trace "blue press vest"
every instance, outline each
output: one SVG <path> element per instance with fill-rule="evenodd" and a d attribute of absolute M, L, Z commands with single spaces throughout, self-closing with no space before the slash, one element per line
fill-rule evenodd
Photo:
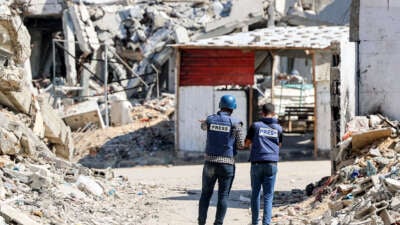
<path fill-rule="evenodd" d="M 230 116 L 228 113 L 221 111 L 215 114 L 208 116 L 206 121 L 207 125 L 207 132 L 206 153 L 209 155 L 218 156 L 233 157 L 236 153 L 235 136 L 233 132 L 234 126 L 240 123 L 240 121 Z"/>
<path fill-rule="evenodd" d="M 267 161 L 272 161 L 276 162 L 279 161 L 279 136 L 282 132 L 282 128 L 278 123 L 277 119 L 273 118 L 262 118 L 260 121 L 253 123 L 254 131 L 254 135 L 252 139 L 252 145 L 250 157 L 250 162 Z"/>

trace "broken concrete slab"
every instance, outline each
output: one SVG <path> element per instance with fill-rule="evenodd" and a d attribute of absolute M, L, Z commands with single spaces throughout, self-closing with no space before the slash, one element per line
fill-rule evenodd
<path fill-rule="evenodd" d="M 105 128 L 104 124 L 103 119 L 100 112 L 99 107 L 96 101 L 87 101 L 65 108 L 64 113 L 62 117 L 65 122 L 70 126 L 72 130 L 76 130 L 90 123 L 96 124 L 99 128 Z"/>
<path fill-rule="evenodd" d="M 41 225 L 32 219 L 26 215 L 21 211 L 18 209 L 12 207 L 5 204 L 1 204 L 0 207 L 0 213 L 6 220 L 6 221 L 10 223 L 11 222 L 15 223 L 19 225 Z"/>
<path fill-rule="evenodd" d="M 75 4 L 69 8 L 70 15 L 74 25 L 75 34 L 77 38 L 79 45 L 80 49 L 87 55 L 93 51 L 98 49 L 100 45 L 99 46 L 99 41 L 93 25 L 90 19 L 89 13 L 85 5 L 81 4 Z"/>
<path fill-rule="evenodd" d="M 27 28 L 23 25 L 23 21 L 21 19 L 18 15 L 12 15 L 11 11 L 7 7 L 6 9 L 2 8 L 0 12 L 0 33 L 2 33 L 3 41 L 6 40 L 2 45 L 2 47 L 6 47 L 10 52 L 13 52 L 13 59 L 16 63 L 21 65 L 29 58 L 31 53 L 30 40 L 30 36 Z"/>
<path fill-rule="evenodd" d="M 16 1 L 20 4 L 24 4 L 28 7 L 24 7 L 23 15 L 28 16 L 54 16 L 58 17 L 62 14 L 63 6 L 63 1 L 57 0 L 34 0 L 32 4 L 32 0 L 18 0 Z"/>
<path fill-rule="evenodd" d="M 103 7 L 105 14 L 103 17 L 98 20 L 94 21 L 93 23 L 99 30 L 103 31 L 107 31 L 109 32 L 120 39 L 124 39 L 127 37 L 127 33 L 123 23 L 122 24 L 122 19 L 118 11 L 118 10 L 119 9 L 114 6 L 107 6 Z"/>
<path fill-rule="evenodd" d="M 206 23 L 205 30 L 207 33 L 222 27 L 236 27 L 250 24 L 258 21 L 263 18 L 264 14 L 263 8 L 263 4 L 261 0 L 233 0 L 232 3 L 231 13 L 228 17 L 224 17 L 220 19 L 207 24 Z"/>
<path fill-rule="evenodd" d="M 70 160 L 73 155 L 74 145 L 72 141 L 71 130 L 58 115 L 56 111 L 49 105 L 45 102 L 43 98 L 39 98 L 39 102 L 44 123 L 45 129 L 45 136 L 50 142 L 63 147 L 56 149 L 56 155 L 63 157 Z"/>
<path fill-rule="evenodd" d="M 0 104 L 6 105 L 17 112 L 28 114 L 30 113 L 31 105 L 33 97 L 33 94 L 30 89 L 27 85 L 22 85 L 20 91 L 0 91 Z"/>
<path fill-rule="evenodd" d="M 367 145 L 372 143 L 382 138 L 386 138 L 390 136 L 392 132 L 393 131 L 389 128 L 384 128 L 380 129 L 377 129 L 355 134 L 352 136 L 352 148 L 353 150 L 357 149 L 361 149 Z"/>

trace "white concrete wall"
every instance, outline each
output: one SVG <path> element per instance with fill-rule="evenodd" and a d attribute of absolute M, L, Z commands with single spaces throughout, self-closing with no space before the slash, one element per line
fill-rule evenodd
<path fill-rule="evenodd" d="M 351 42 L 343 41 L 340 46 L 340 54 L 341 62 L 339 67 L 340 69 L 340 83 L 341 81 L 340 88 L 341 93 L 340 104 L 341 111 L 340 132 L 340 136 L 344 135 L 346 123 L 353 117 L 356 115 L 357 107 L 357 83 L 356 68 L 357 64 L 356 57 L 357 52 L 356 48 L 356 44 Z"/>
<path fill-rule="evenodd" d="M 362 0 L 360 4 L 359 34 L 360 38 L 359 54 L 360 66 L 360 114 L 365 114 L 379 111 L 394 119 L 400 119 L 400 105 L 396 102 L 400 97 L 400 82 L 399 78 L 400 64 L 400 1 Z"/>
<path fill-rule="evenodd" d="M 176 121 L 178 130 L 177 137 L 178 141 L 177 150 L 184 151 L 201 152 L 205 150 L 206 138 L 206 132 L 200 129 L 200 124 L 199 120 L 204 120 L 207 116 L 217 112 L 218 110 L 219 99 L 222 95 L 231 94 L 236 97 L 238 108 L 233 112 L 233 116 L 241 120 L 245 123 L 244 127 L 247 127 L 247 99 L 245 91 L 215 91 L 213 86 L 188 86 L 186 87 L 179 87 L 178 98 L 178 117 Z"/>
<path fill-rule="evenodd" d="M 316 79 L 315 77 L 316 99 L 316 131 L 314 135 L 317 143 L 317 147 L 319 151 L 331 151 L 331 117 L 330 84 L 330 74 L 332 54 L 326 51 L 324 52 L 315 52 L 315 71 Z"/>

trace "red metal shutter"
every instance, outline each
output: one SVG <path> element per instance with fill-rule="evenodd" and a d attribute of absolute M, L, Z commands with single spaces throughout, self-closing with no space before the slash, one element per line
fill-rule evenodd
<path fill-rule="evenodd" d="M 181 51 L 181 60 L 179 82 L 179 86 L 187 86 L 202 85 L 206 86 L 227 85 L 251 85 L 254 81 L 254 61 L 255 59 L 253 51 L 233 50 L 219 50 L 197 49 L 186 49 Z"/>

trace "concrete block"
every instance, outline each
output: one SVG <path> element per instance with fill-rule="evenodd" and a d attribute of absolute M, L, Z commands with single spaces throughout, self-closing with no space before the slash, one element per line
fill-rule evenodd
<path fill-rule="evenodd" d="M 99 128 L 104 128 L 104 123 L 100 112 L 99 107 L 96 101 L 88 101 L 73 105 L 67 108 L 65 108 L 64 114 L 62 117 L 66 124 L 71 127 L 72 130 L 76 130 L 88 124 L 88 123 L 92 123 L 96 124 Z"/>
<path fill-rule="evenodd" d="M 100 196 L 104 193 L 104 191 L 102 187 L 95 181 L 89 177 L 81 175 L 78 178 L 77 183 L 78 187 L 83 191 L 87 192 L 93 195 Z"/>
<path fill-rule="evenodd" d="M 187 31 L 184 27 L 177 25 L 174 28 L 174 34 L 175 42 L 178 43 L 185 43 L 190 41 L 190 39 Z"/>
<path fill-rule="evenodd" d="M 32 93 L 30 89 L 27 85 L 23 85 L 20 91 L 1 91 L 0 94 L 0 104 L 1 104 L 5 105 L 18 112 L 24 113 L 26 114 L 30 114 L 30 110 L 32 101 Z"/>
<path fill-rule="evenodd" d="M 35 174 L 30 175 L 30 179 L 31 181 L 29 185 L 32 189 L 33 190 L 41 190 L 46 187 L 48 187 L 51 183 L 51 182 L 50 178 L 43 176 L 37 173 L 33 173 Z"/>
<path fill-rule="evenodd" d="M 52 141 L 51 142 L 60 138 L 61 131 L 62 127 L 62 120 L 60 123 L 60 120 L 57 115 L 57 112 L 41 98 L 39 98 L 39 102 L 41 110 L 41 113 L 44 121 L 45 133 L 45 137 L 50 138 L 48 139 Z M 59 142 L 61 141 L 56 141 Z"/>
<path fill-rule="evenodd" d="M 64 158 L 68 160 L 72 160 L 73 159 L 74 151 L 74 144 L 71 131 L 72 130 L 68 129 L 66 135 L 65 142 L 62 144 L 55 145 L 56 153 L 56 155 Z"/>
<path fill-rule="evenodd" d="M 45 136 L 51 143 L 56 144 L 56 154 L 60 156 L 70 160 L 73 155 L 74 147 L 73 139 L 72 138 L 70 129 L 58 115 L 56 111 L 52 108 L 41 98 L 39 100 L 41 111 L 44 121 L 45 132 Z"/>
<path fill-rule="evenodd" d="M 34 116 L 34 124 L 32 130 L 35 135 L 40 138 L 43 138 L 45 134 L 44 120 L 42 114 L 39 112 L 37 112 Z"/>
<path fill-rule="evenodd" d="M 122 100 L 118 101 L 113 101 L 111 104 L 111 108 L 110 112 L 111 118 L 111 124 L 114 126 L 119 126 L 127 124 L 134 122 L 133 121 L 131 114 L 132 107 L 131 103 L 127 100 Z"/>
<path fill-rule="evenodd" d="M 1 204 L 0 207 L 0 214 L 5 218 L 8 223 L 12 222 L 17 224 L 20 225 L 41 225 L 32 219 L 26 215 L 21 211 L 18 209 L 12 207 L 5 204 Z"/>
<path fill-rule="evenodd" d="M 139 20 L 143 19 L 144 11 L 142 7 L 138 5 L 136 5 L 132 6 L 129 10 L 129 13 L 131 17 L 131 18 Z"/>
<path fill-rule="evenodd" d="M 57 193 L 60 193 L 62 196 L 67 197 L 71 197 L 84 200 L 88 200 L 87 195 L 83 192 L 79 190 L 79 189 L 72 185 L 67 183 L 63 184 L 61 184 L 57 189 Z"/>
<path fill-rule="evenodd" d="M 2 154 L 9 155 L 15 155 L 19 153 L 21 148 L 18 138 L 12 132 L 2 128 L 0 128 L 0 150 Z"/>

